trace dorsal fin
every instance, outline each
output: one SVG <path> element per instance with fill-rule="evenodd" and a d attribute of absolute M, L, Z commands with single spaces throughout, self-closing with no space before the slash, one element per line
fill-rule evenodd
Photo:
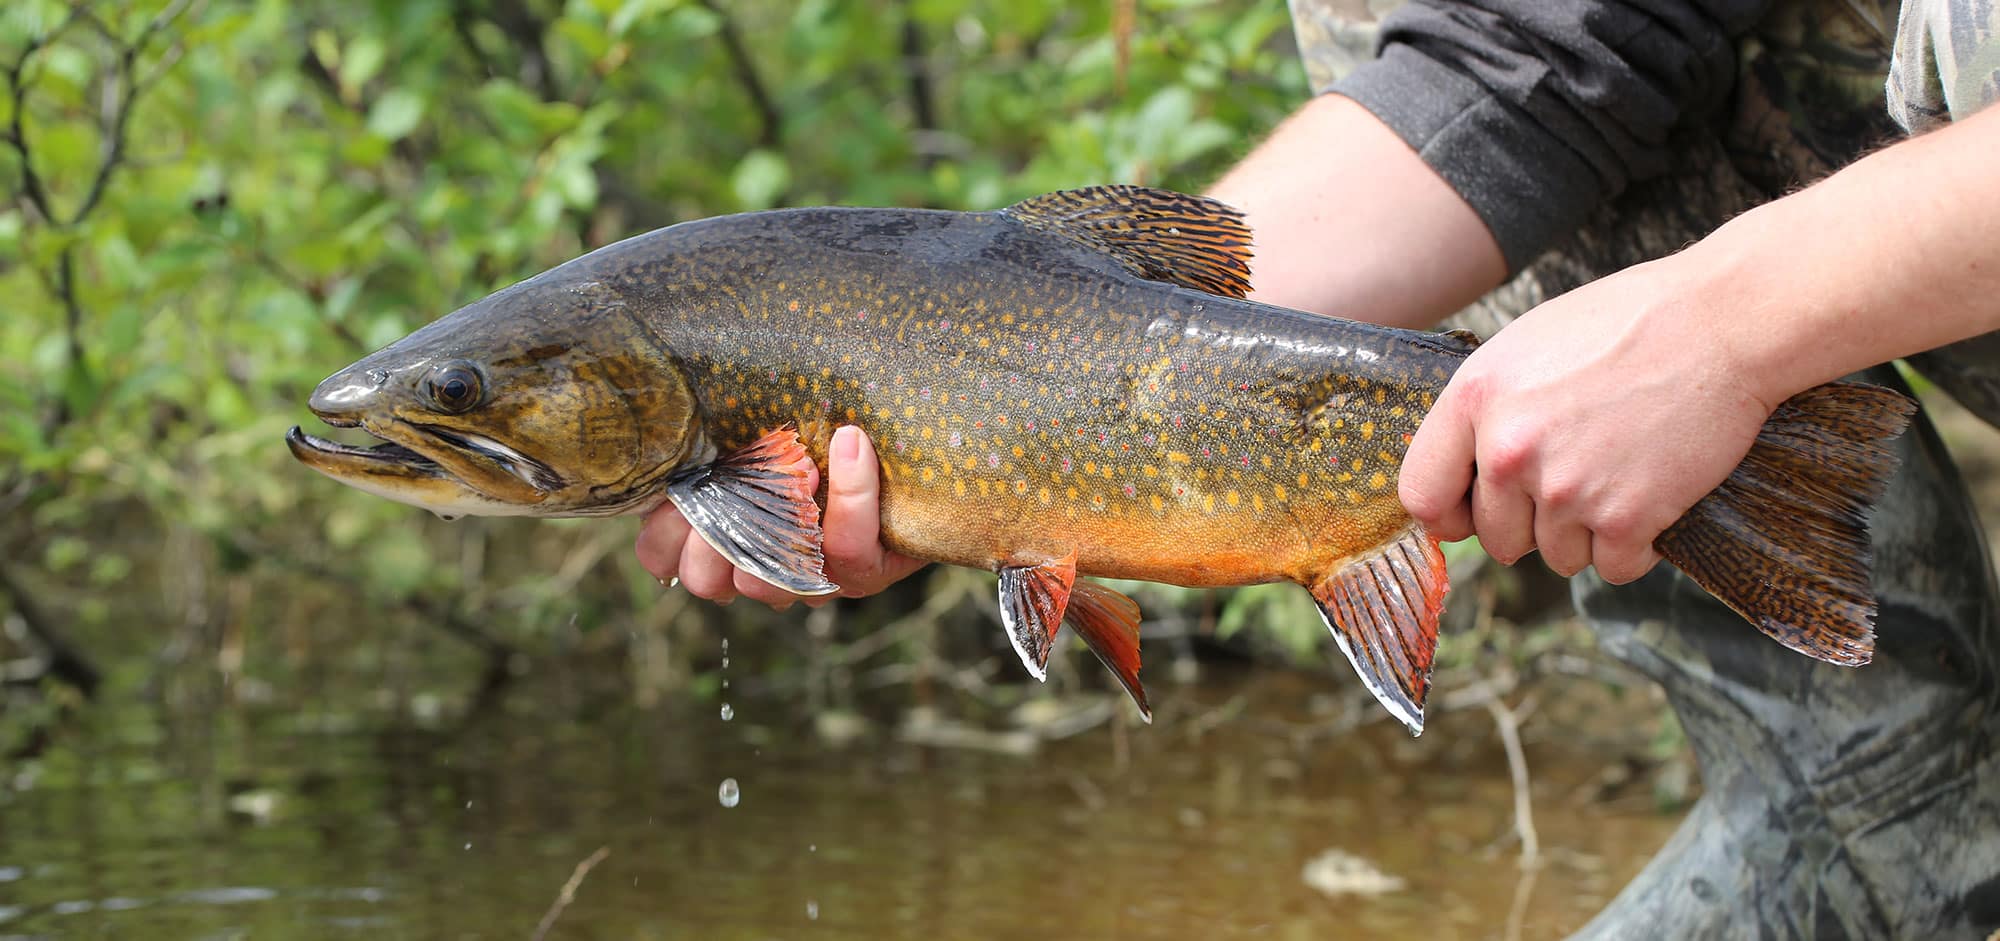
<path fill-rule="evenodd" d="M 1250 288 L 1251 234 L 1239 211 L 1216 200 L 1164 190 L 1120 184 L 1059 191 L 1031 198 L 1000 211 L 1031 228 L 1068 238 L 1107 255 L 1141 277 L 1228 297 L 1243 297 Z"/>

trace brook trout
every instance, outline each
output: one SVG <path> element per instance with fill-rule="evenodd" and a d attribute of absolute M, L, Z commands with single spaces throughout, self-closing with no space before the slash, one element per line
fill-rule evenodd
<path fill-rule="evenodd" d="M 299 460 L 341 482 L 445 515 L 593 516 L 648 512 L 671 499 L 702 538 L 742 569 L 803 595 L 836 591 L 822 571 L 819 498 L 805 483 L 839 424 L 861 425 L 881 455 L 883 543 L 913 557 L 998 571 L 1002 621 L 1025 666 L 1039 678 L 1067 621 L 1150 716 L 1139 674 L 1139 608 L 1124 595 L 1078 575 L 1221 587 L 1290 579 L 1306 588 L 1367 688 L 1414 733 L 1421 730 L 1447 575 L 1440 547 L 1399 505 L 1398 468 L 1418 424 L 1476 340 L 1333 319 L 1248 301 L 1249 232 L 1236 211 L 1206 198 L 1114 185 L 1050 194 L 990 213 L 831 207 L 769 211 L 686 222 L 605 247 L 464 307 L 326 379 L 309 404 L 328 425 L 360 427 L 385 443 L 353 448 L 292 430 L 288 443 Z M 1873 611 L 1865 515 L 1896 463 L 1882 443 L 1902 430 L 1914 407 L 1903 395 L 1871 386 L 1833 383 L 1781 406 L 1742 467 L 1657 541 L 1661 554 L 1781 643 L 1830 663 L 1861 664 L 1871 655 Z"/>

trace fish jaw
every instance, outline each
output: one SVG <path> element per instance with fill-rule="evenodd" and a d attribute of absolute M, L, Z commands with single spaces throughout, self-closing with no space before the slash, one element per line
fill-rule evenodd
<path fill-rule="evenodd" d="M 462 482 L 434 461 L 400 444 L 388 441 L 372 447 L 356 447 L 317 437 L 294 426 L 287 434 L 287 445 L 297 460 L 327 477 L 370 494 L 430 511 L 443 518 L 452 519 L 464 516 L 546 516 L 538 504 L 513 503 L 492 498 Z"/>

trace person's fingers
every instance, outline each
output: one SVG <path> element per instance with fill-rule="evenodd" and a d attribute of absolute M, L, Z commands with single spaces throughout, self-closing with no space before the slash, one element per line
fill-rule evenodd
<path fill-rule="evenodd" d="M 1453 541 L 1473 535 L 1473 521 L 1467 493 L 1474 481 L 1474 430 L 1448 387 L 1411 440 L 1399 473 L 1399 496 L 1405 508 L 1433 537 L 1443 541 Z"/>
<path fill-rule="evenodd" d="M 1600 577 L 1612 584 L 1626 584 L 1644 575 L 1661 560 L 1656 550 L 1648 544 L 1609 539 L 1602 535 L 1593 537 L 1592 553 L 1593 562 Z"/>
<path fill-rule="evenodd" d="M 1556 573 L 1565 577 L 1573 576 L 1592 563 L 1593 539 L 1589 530 L 1545 506 L 1536 506 L 1534 514 L 1534 533 L 1535 545 L 1545 564 Z"/>
<path fill-rule="evenodd" d="M 854 598 L 874 594 L 922 566 L 923 562 L 884 550 L 880 538 L 880 468 L 871 442 L 859 426 L 844 426 L 837 429 L 829 445 L 827 505 L 824 516 L 825 541 L 823 547 L 828 578 L 842 587 L 841 595 Z"/>
<path fill-rule="evenodd" d="M 771 584 L 739 568 L 734 571 L 732 583 L 735 591 L 743 597 L 769 605 L 775 610 L 785 610 L 800 599 L 800 596 L 780 587 Z"/>
<path fill-rule="evenodd" d="M 735 567 L 704 540 L 697 535 L 688 539 L 682 554 L 679 577 L 683 586 L 694 596 L 725 603 L 738 597 L 734 582 Z"/>
<path fill-rule="evenodd" d="M 836 429 L 828 449 L 828 493 L 824 517 L 825 539 L 823 548 L 829 579 L 845 588 L 857 587 L 875 578 L 884 554 L 880 544 L 879 465 L 871 443 L 861 428 L 850 425 Z"/>
<path fill-rule="evenodd" d="M 1491 556 L 1504 564 L 1512 565 L 1534 548 L 1535 506 L 1524 491 L 1482 474 L 1474 483 L 1471 508 L 1473 523 L 1482 548 Z"/>
<path fill-rule="evenodd" d="M 660 581 L 665 582 L 678 577 L 683 549 L 692 531 L 674 504 L 666 503 L 652 513 L 643 521 L 635 543 L 634 551 L 642 567 Z"/>

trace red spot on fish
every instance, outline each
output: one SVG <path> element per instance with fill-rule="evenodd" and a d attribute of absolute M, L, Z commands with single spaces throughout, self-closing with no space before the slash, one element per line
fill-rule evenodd
<path fill-rule="evenodd" d="M 919 391 L 919 397 L 928 399 L 931 395 L 931 391 L 930 387 L 922 387 Z"/>
<path fill-rule="evenodd" d="M 1246 467 L 1246 468 L 1251 466 L 1251 459 L 1248 455 L 1244 455 L 1240 459 L 1241 466 Z"/>
<path fill-rule="evenodd" d="M 985 424 L 983 420 L 977 420 L 974 424 L 975 429 L 983 428 Z"/>
<path fill-rule="evenodd" d="M 1201 450 L 1202 457 L 1211 457 L 1211 449 L 1205 445 Z"/>
<path fill-rule="evenodd" d="M 1339 468 L 1341 464 L 1340 458 L 1336 456 L 1329 456 L 1327 459 L 1330 466 L 1335 469 Z"/>
<path fill-rule="evenodd" d="M 1034 420 L 1030 419 L 1025 423 L 1025 429 L 1032 431 L 1035 426 Z"/>
<path fill-rule="evenodd" d="M 907 450 L 907 445 L 905 441 L 897 440 L 894 446 L 896 451 L 902 452 Z"/>
<path fill-rule="evenodd" d="M 1064 472 L 1068 472 L 1072 470 L 1073 464 L 1072 459 L 1068 457 L 1063 457 L 1061 460 L 1061 467 Z"/>
<path fill-rule="evenodd" d="M 1005 414 L 996 416 L 996 424 L 1005 425 L 1008 421 L 1008 417 Z"/>
<path fill-rule="evenodd" d="M 1239 390 L 1247 390 L 1250 388 L 1250 384 L 1247 382 L 1243 382 L 1238 385 Z"/>
<path fill-rule="evenodd" d="M 1178 415 L 1173 416 L 1172 421 L 1175 428 L 1179 428 L 1183 427 L 1183 417 L 1177 414 Z"/>
<path fill-rule="evenodd" d="M 1404 433 L 1401 437 L 1404 444 L 1409 444 L 1412 440 L 1412 435 L 1408 433 Z"/>
<path fill-rule="evenodd" d="M 1123 490 L 1126 497 L 1131 498 L 1136 496 L 1136 487 L 1132 484 L 1129 483 L 1124 486 Z"/>
<path fill-rule="evenodd" d="M 1100 431 L 1097 437 L 1099 442 L 1101 443 L 1107 440 L 1108 434 L 1105 432 Z"/>

